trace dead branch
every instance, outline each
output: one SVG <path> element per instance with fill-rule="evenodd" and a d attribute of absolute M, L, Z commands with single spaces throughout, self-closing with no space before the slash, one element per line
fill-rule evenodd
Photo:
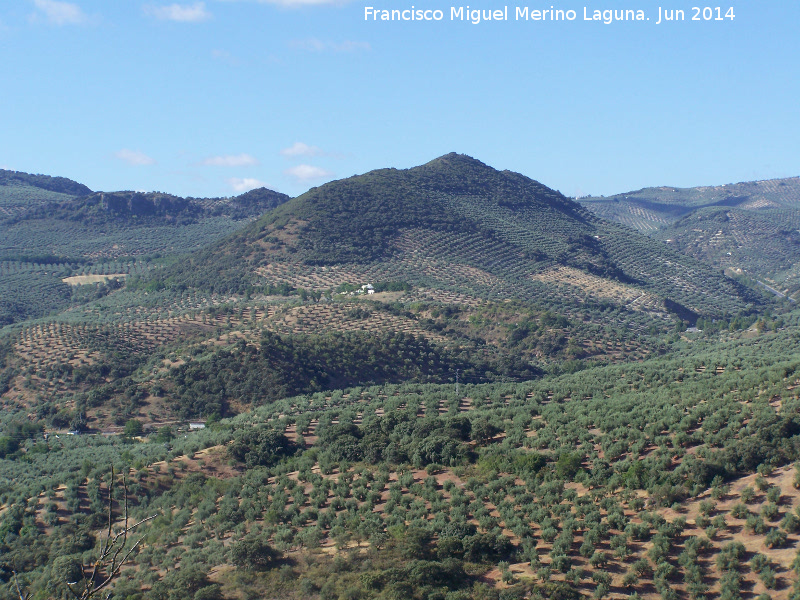
<path fill-rule="evenodd" d="M 87 569 L 83 568 L 83 576 L 81 582 L 65 582 L 67 588 L 76 600 L 89 600 L 110 586 L 133 553 L 142 542 L 144 534 L 129 547 L 129 538 L 139 526 L 155 518 L 156 515 L 151 515 L 129 526 L 128 490 L 125 475 L 121 478 L 124 499 L 123 512 L 120 520 L 115 521 L 113 507 L 113 494 L 115 482 L 115 473 L 112 465 L 108 494 L 107 528 L 105 536 L 100 545 L 99 553 L 87 577 Z M 28 591 L 24 591 L 16 571 L 12 571 L 19 600 L 29 600 L 32 594 Z M 111 596 L 111 590 L 106 596 L 106 600 Z M 115 525 L 122 528 L 115 531 Z"/>

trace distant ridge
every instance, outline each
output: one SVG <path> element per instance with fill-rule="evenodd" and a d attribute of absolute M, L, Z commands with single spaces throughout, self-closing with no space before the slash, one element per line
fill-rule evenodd
<path fill-rule="evenodd" d="M 708 264 L 767 284 L 797 298 L 800 286 L 800 176 L 723 185 L 688 188 L 654 187 L 603 198 L 591 197 L 583 198 L 578 201 L 598 216 L 624 224 L 650 236 L 667 242 L 673 248 Z"/>
<path fill-rule="evenodd" d="M 289 196 L 264 188 L 260 188 L 235 197 L 211 198 L 185 198 L 159 192 L 135 192 L 131 191 L 111 192 L 99 192 L 58 206 L 58 210 L 73 214 L 70 218 L 97 218 L 102 214 L 112 215 L 118 218 L 141 217 L 141 218 L 192 219 L 221 216 L 227 216 L 236 220 L 255 217 L 289 200 Z"/>
<path fill-rule="evenodd" d="M 202 198 L 185 198 L 161 192 L 118 191 L 114 192 L 94 192 L 86 186 L 65 178 L 34 175 L 12 171 L 0 171 L 0 221 L 4 216 L 13 218 L 14 222 L 30 219 L 64 219 L 72 221 L 93 222 L 104 221 L 111 217 L 119 219 L 136 218 L 155 218 L 170 221 L 183 221 L 224 215 L 238 220 L 257 216 L 289 200 L 289 196 L 262 187 L 234 197 Z"/>
<path fill-rule="evenodd" d="M 718 207 L 735 208 L 742 210 L 800 209 L 800 177 L 780 178 L 713 186 L 703 186 L 692 188 L 680 188 L 668 186 L 651 187 L 606 197 L 584 197 L 577 201 L 600 217 L 619 222 L 644 232 L 652 231 L 670 224 L 697 209 Z"/>
<path fill-rule="evenodd" d="M 53 192 L 75 196 L 79 196 L 91 194 L 92 190 L 84 185 L 69 179 L 62 177 L 54 177 L 46 175 L 34 175 L 22 172 L 9 170 L 0 169 L 0 188 L 5 187 L 16 187 L 29 186 Z"/>
<path fill-rule="evenodd" d="M 102 281 L 105 274 L 125 276 L 143 272 L 159 266 L 155 261 L 192 252 L 241 228 L 247 223 L 290 199 L 287 195 L 261 188 L 231 198 L 184 198 L 159 192 L 94 192 L 86 186 L 65 178 L 6 171 L 0 171 L 0 326 L 62 310 L 79 299 L 65 279 L 74 275 L 87 276 L 89 281 Z M 98 294 L 110 293 L 113 289 L 105 286 Z"/>

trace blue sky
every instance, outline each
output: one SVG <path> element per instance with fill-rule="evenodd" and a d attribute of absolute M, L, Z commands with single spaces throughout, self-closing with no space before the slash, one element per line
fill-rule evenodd
<path fill-rule="evenodd" d="M 518 171 L 569 195 L 612 194 L 652 185 L 691 186 L 800 175 L 800 4 L 794 0 L 724 4 L 722 15 L 732 6 L 735 19 L 691 21 L 693 2 L 662 4 L 663 9 L 683 9 L 686 21 L 657 24 L 659 1 L 509 3 L 509 20 L 474 23 L 450 20 L 450 7 L 465 5 L 440 1 L 215 0 L 174 2 L 161 0 L 10 0 L 0 4 L 0 167 L 70 177 L 98 190 L 143 189 L 197 196 L 231 195 L 260 184 L 293 195 L 330 180 L 385 167 L 408 168 L 452 151 L 469 154 L 496 168 Z M 365 5 L 381 9 L 442 9 L 442 22 L 365 22 Z M 516 22 L 515 6 L 576 10 L 575 21 Z M 585 6 L 590 16 L 595 9 L 642 9 L 651 21 L 606 23 L 582 20 Z M 497 9 L 506 4 L 474 2 L 471 9 Z"/>

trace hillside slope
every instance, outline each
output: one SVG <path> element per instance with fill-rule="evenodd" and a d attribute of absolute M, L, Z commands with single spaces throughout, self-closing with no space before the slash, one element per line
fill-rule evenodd
<path fill-rule="evenodd" d="M 705 186 L 692 188 L 652 187 L 606 197 L 586 197 L 578 200 L 581 204 L 602 218 L 619 222 L 643 232 L 653 231 L 675 222 L 696 209 L 718 207 L 736 208 L 740 210 L 761 211 L 800 210 L 800 177 L 789 178 L 737 183 L 718 186 Z"/>
<path fill-rule="evenodd" d="M 162 284 L 232 293 L 283 285 L 323 291 L 347 284 L 356 285 L 386 281 L 407 281 L 419 286 L 455 291 L 477 297 L 516 298 L 575 306 L 592 297 L 636 309 L 663 312 L 666 306 L 679 305 L 697 314 L 713 315 L 739 311 L 760 300 L 758 296 L 695 260 L 617 224 L 604 221 L 579 204 L 521 174 L 496 170 L 468 156 L 450 154 L 409 170 L 384 169 L 317 187 L 264 216 L 257 222 L 160 275 Z"/>
<path fill-rule="evenodd" d="M 11 217 L 32 207 L 48 203 L 66 201 L 93 193 L 92 190 L 84 185 L 63 177 L 53 177 L 45 175 L 34 175 L 22 172 L 0 169 L 0 219 Z"/>
<path fill-rule="evenodd" d="M 0 571 L 5 598 L 15 598 L 14 573 L 18 571 L 21 589 L 46 598 L 58 597 L 73 571 L 95 562 L 98 533 L 107 521 L 106 502 L 114 473 L 126 474 L 132 523 L 155 515 L 136 533 L 141 542 L 115 585 L 112 597 L 157 600 L 260 598 L 311 600 L 332 598 L 501 600 L 535 599 L 795 598 L 799 592 L 800 460 L 800 314 L 794 312 L 760 332 L 695 334 L 669 356 L 522 383 L 483 385 L 386 385 L 302 394 L 194 431 L 163 423 L 141 437 L 86 435 L 42 437 L 34 425 L 8 420 L 0 431 L 0 536 L 6 568 Z M 243 389 L 250 382 L 219 364 L 215 371 Z M 255 348 L 240 349 L 255 359 Z"/>
<path fill-rule="evenodd" d="M 769 276 L 791 269 L 800 261 L 800 233 L 797 229 L 798 224 L 779 219 L 768 212 L 758 212 L 729 208 L 714 207 L 699 209 L 682 218 L 671 225 L 653 234 L 656 238 L 661 239 L 704 262 L 737 271 Z"/>
<path fill-rule="evenodd" d="M 667 187 L 649 188 L 603 198 L 589 197 L 580 199 L 581 204 L 600 217 L 621 223 L 653 237 L 667 241 L 673 249 L 696 258 L 706 264 L 763 281 L 787 294 L 796 296 L 800 288 L 800 178 L 791 178 L 692 188 L 675 188 Z"/>
<path fill-rule="evenodd" d="M 184 198 L 158 192 L 93 192 L 88 187 L 65 178 L 34 175 L 12 171 L 0 171 L 0 326 L 29 318 L 35 318 L 70 306 L 73 294 L 70 285 L 61 280 L 78 276 L 95 283 L 107 277 L 118 278 L 147 271 L 155 265 L 154 259 L 164 260 L 196 250 L 240 228 L 248 221 L 288 200 L 287 196 L 262 187 L 232 198 Z"/>

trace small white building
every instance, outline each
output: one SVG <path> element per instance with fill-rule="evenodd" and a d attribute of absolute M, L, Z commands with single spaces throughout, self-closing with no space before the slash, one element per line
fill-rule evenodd
<path fill-rule="evenodd" d="M 205 429 L 206 425 L 202 422 L 190 422 L 189 425 L 189 430 L 198 430 Z"/>

